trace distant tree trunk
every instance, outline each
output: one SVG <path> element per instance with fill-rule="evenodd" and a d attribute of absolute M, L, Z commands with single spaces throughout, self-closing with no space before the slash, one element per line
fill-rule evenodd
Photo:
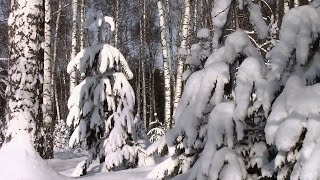
<path fill-rule="evenodd" d="M 31 141 L 38 152 L 43 156 L 43 138 L 41 135 L 42 119 L 43 121 L 42 110 L 42 86 L 43 70 L 44 52 L 41 45 L 44 38 L 44 0 L 16 0 L 11 2 L 11 11 L 9 21 L 9 51 L 9 62 L 8 83 L 8 92 L 7 96 L 8 102 L 7 115 L 8 127 L 5 141 L 7 142 L 19 135 L 29 136 Z"/>
<path fill-rule="evenodd" d="M 79 42 L 80 40 L 79 45 L 81 51 L 84 47 L 85 46 L 84 43 L 85 42 L 84 35 L 85 30 L 84 29 L 85 11 L 86 4 L 86 0 L 81 0 L 80 7 L 80 35 Z"/>
<path fill-rule="evenodd" d="M 154 77 L 153 79 L 154 71 L 154 67 L 153 62 L 150 62 L 150 66 L 149 79 L 149 94 L 148 92 L 149 96 L 149 125 L 152 121 L 153 122 L 154 115 L 154 111 L 155 111 L 153 107 L 154 101 Z"/>
<path fill-rule="evenodd" d="M 173 46 L 174 39 L 173 38 L 172 24 L 171 9 L 171 2 L 170 0 L 166 0 L 166 5 L 168 21 L 167 25 L 168 24 L 169 40 L 169 45 L 170 55 L 170 59 L 169 64 L 173 64 L 174 53 Z M 172 68 L 168 67 L 171 69 L 171 75 L 173 75 Z M 173 85 L 173 82 L 172 83 Z"/>
<path fill-rule="evenodd" d="M 146 4 L 145 0 L 141 0 L 141 5 L 143 9 L 142 14 L 142 16 L 140 24 L 140 37 L 141 35 L 140 42 L 141 46 L 140 53 L 141 64 L 142 86 L 142 92 L 143 108 L 142 106 L 143 112 L 143 119 L 145 128 L 148 129 L 149 121 L 148 123 L 147 114 L 147 108 L 146 89 L 146 76 L 145 78 L 146 73 L 145 68 L 146 68 L 145 63 L 145 55 L 146 29 Z"/>
<path fill-rule="evenodd" d="M 136 93 L 137 109 L 137 114 L 139 114 L 140 116 L 141 110 L 141 59 L 139 59 L 138 64 L 137 70 L 138 70 L 136 81 Z"/>
<path fill-rule="evenodd" d="M 300 4 L 299 0 L 294 0 L 293 4 L 294 2 L 294 7 L 298 7 Z"/>
<path fill-rule="evenodd" d="M 77 12 L 78 0 L 72 0 L 72 34 L 71 39 L 72 37 L 71 48 L 71 55 L 70 60 L 74 59 L 75 55 L 76 57 L 77 49 Z M 70 73 L 70 89 L 69 94 L 71 94 L 76 85 L 76 72 L 75 70 Z"/>
<path fill-rule="evenodd" d="M 61 119 L 60 112 L 59 102 L 57 90 L 57 78 L 56 71 L 57 57 L 58 39 L 58 34 L 61 18 L 61 6 L 62 2 L 60 1 L 58 1 L 58 11 L 59 9 L 57 16 L 55 26 L 54 44 L 53 47 L 52 65 L 53 70 L 54 70 L 52 74 L 53 75 L 52 80 L 52 87 L 53 87 L 56 110 L 56 117 L 59 121 Z"/>
<path fill-rule="evenodd" d="M 120 14 L 119 16 L 120 7 L 119 0 L 116 0 L 116 4 L 115 17 L 115 31 L 114 44 L 117 49 L 119 45 L 118 46 L 118 42 L 119 36 L 118 38 L 119 34 L 119 26 Z"/>
<path fill-rule="evenodd" d="M 190 15 L 191 17 L 190 10 L 190 0 L 185 0 L 184 3 L 184 14 L 182 26 L 182 38 L 180 48 L 187 50 L 188 33 L 190 28 Z M 176 109 L 180 100 L 181 95 L 182 91 L 182 82 L 183 64 L 183 57 L 180 55 L 179 55 L 177 68 L 176 83 L 175 95 L 174 102 L 174 109 Z"/>
<path fill-rule="evenodd" d="M 171 116 L 171 93 L 170 76 L 168 59 L 168 55 L 166 38 L 165 23 L 163 10 L 162 1 L 160 0 L 158 0 L 157 4 L 160 21 L 161 41 L 162 46 L 163 66 L 164 75 L 165 87 L 165 125 L 167 130 L 171 128 L 172 127 Z"/>
<path fill-rule="evenodd" d="M 274 14 L 275 14 L 275 20 L 277 23 L 278 28 L 281 24 L 281 16 L 282 12 L 281 11 L 283 8 L 281 5 L 280 1 L 276 1 L 275 7 L 276 6 Z"/>
<path fill-rule="evenodd" d="M 53 158 L 53 129 L 54 125 L 52 115 L 53 117 L 53 101 L 52 97 L 53 89 L 51 84 L 52 78 L 52 69 L 51 46 L 51 8 L 50 1 L 46 0 L 45 3 L 45 28 L 44 32 L 45 38 L 44 57 L 44 61 L 43 94 L 43 129 L 45 134 L 44 138 L 44 152 L 43 156 L 45 159 L 49 159 Z"/>

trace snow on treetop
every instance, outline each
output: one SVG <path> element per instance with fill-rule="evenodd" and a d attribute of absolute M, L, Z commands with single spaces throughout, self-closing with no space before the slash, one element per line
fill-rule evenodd
<path fill-rule="evenodd" d="M 262 61 L 263 59 L 257 48 L 253 46 L 247 34 L 242 30 L 239 29 L 229 35 L 226 40 L 224 46 L 218 49 L 211 54 L 205 64 L 205 67 L 209 66 L 211 63 L 216 62 L 225 62 L 229 64 L 232 64 L 238 55 L 241 53 L 245 54 L 248 57 L 253 57 L 257 59 L 258 61 Z"/>
<path fill-rule="evenodd" d="M 186 84 L 185 90 L 181 98 L 179 105 L 176 110 L 174 117 L 175 117 L 176 122 L 180 122 L 180 116 L 185 110 L 187 106 L 194 105 L 196 115 L 199 117 L 202 117 L 202 114 L 205 109 L 207 103 L 210 101 L 210 104 L 215 105 L 222 101 L 223 93 L 224 92 L 223 88 L 225 84 L 229 82 L 229 70 L 228 66 L 224 63 L 219 62 L 217 63 L 213 63 L 208 67 L 194 73 L 190 76 Z M 215 93 L 210 100 L 211 92 L 215 87 Z"/>
<path fill-rule="evenodd" d="M 69 62 L 67 69 L 68 74 L 69 73 L 75 69 L 73 68 L 76 68 L 81 72 L 79 73 L 86 74 L 97 62 L 99 71 L 102 74 L 106 72 L 110 72 L 111 73 L 114 71 L 118 71 L 122 68 L 125 74 L 128 79 L 132 79 L 133 78 L 133 74 L 129 67 L 127 62 L 124 57 L 119 50 L 107 44 L 100 44 L 98 45 L 93 45 L 95 46 L 88 47 L 79 52 L 75 58 Z M 97 53 L 98 54 L 99 54 L 98 58 L 96 58 Z"/>
<path fill-rule="evenodd" d="M 293 51 L 295 51 L 297 66 L 305 65 L 308 60 L 309 51 L 309 47 L 311 43 L 315 41 L 318 37 L 320 32 L 320 20 L 319 22 L 320 14 L 318 10 L 310 5 L 305 5 L 307 6 L 302 6 L 292 9 L 284 16 L 282 25 L 280 33 L 280 39 L 274 48 L 270 51 L 268 55 L 271 62 L 271 72 L 269 75 L 269 79 L 280 79 L 284 70 L 285 69 Z"/>
<path fill-rule="evenodd" d="M 89 10 L 87 14 L 86 21 L 85 19 L 84 26 L 85 28 L 89 28 L 93 26 L 94 25 L 96 27 L 101 27 L 102 23 L 104 22 L 110 24 L 111 28 L 111 31 L 113 31 L 115 30 L 115 26 L 114 19 L 112 17 L 108 16 L 103 16 L 103 14 L 101 10 L 97 11 L 96 13 L 91 9 L 89 7 Z"/>
<path fill-rule="evenodd" d="M 268 119 L 265 131 L 266 131 L 266 139 L 269 144 L 274 144 L 276 135 L 279 139 L 281 134 L 286 136 L 280 138 L 292 139 L 293 141 L 297 141 L 298 139 L 293 139 L 287 136 L 292 136 L 292 133 L 301 132 L 301 128 L 305 126 L 306 118 L 318 117 L 320 110 L 320 84 L 316 84 L 312 86 L 305 86 L 303 80 L 297 76 L 293 76 L 288 79 L 285 88 L 281 94 L 276 100 L 273 105 L 272 110 L 268 118 Z M 289 150 L 287 149 L 291 147 L 285 148 L 283 144 L 275 143 L 278 147 L 284 150 Z M 299 123 L 295 126 L 285 123 L 287 121 Z M 295 144 L 292 141 L 291 146 Z"/>
<path fill-rule="evenodd" d="M 320 147 L 319 140 L 320 136 L 319 132 L 320 124 L 320 92 L 319 94 L 320 87 L 320 83 L 310 86 L 305 86 L 305 80 L 297 76 L 293 76 L 289 78 L 283 91 L 273 104 L 272 110 L 268 118 L 265 130 L 266 135 L 266 139 L 269 144 L 275 144 L 279 151 L 279 152 L 275 160 L 275 166 L 278 167 L 282 165 L 284 161 L 289 161 L 296 160 L 290 179 L 319 179 L 319 171 L 320 161 L 318 160 Z M 301 141 L 301 137 L 304 137 L 301 147 L 299 149 L 299 143 Z"/>
<path fill-rule="evenodd" d="M 255 4 L 249 1 L 249 4 L 248 8 L 250 15 L 250 21 L 253 26 L 258 33 L 259 37 L 262 38 L 262 39 L 267 37 L 269 32 L 269 29 L 266 23 L 263 18 L 261 10 L 261 6 L 257 4 Z"/>
<path fill-rule="evenodd" d="M 214 26 L 218 28 L 222 28 L 225 24 L 227 20 L 227 17 L 228 13 L 231 3 L 232 0 L 217 0 L 219 1 L 215 1 L 214 6 L 211 13 L 212 18 L 212 22 Z"/>
<path fill-rule="evenodd" d="M 247 57 L 241 64 L 238 70 L 236 81 L 235 93 L 236 97 L 235 96 L 237 106 L 236 107 L 234 115 L 234 119 L 239 120 L 244 120 L 248 113 L 250 114 L 255 111 L 265 102 L 263 101 L 267 101 L 267 98 L 264 98 L 266 82 L 265 77 L 266 68 L 264 64 L 260 61 L 252 57 Z M 253 105 L 248 109 L 253 88 L 255 92 L 257 98 L 253 101 Z M 269 104 L 272 102 L 266 102 Z M 263 106 L 266 107 L 268 106 Z"/>

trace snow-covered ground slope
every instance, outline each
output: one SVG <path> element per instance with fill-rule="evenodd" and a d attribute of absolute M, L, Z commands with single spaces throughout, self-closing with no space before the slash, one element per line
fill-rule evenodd
<path fill-rule="evenodd" d="M 114 180 L 141 180 L 146 179 L 147 174 L 154 168 L 154 166 L 144 167 L 124 170 L 120 171 L 112 172 L 100 172 L 101 168 L 101 164 L 100 166 L 98 162 L 93 162 L 88 169 L 88 175 L 78 178 L 76 179 L 87 180 L 103 180 L 107 179 Z M 64 175 L 65 176 L 71 177 L 73 172 L 75 169 L 78 163 L 84 160 L 85 160 L 85 156 L 82 154 L 66 152 L 58 152 L 60 153 L 55 153 L 55 158 L 50 160 L 48 160 L 48 164 L 57 172 Z"/>
<path fill-rule="evenodd" d="M 71 176 L 78 163 L 86 158 L 83 153 L 79 153 L 63 152 L 55 153 L 55 159 L 48 160 L 46 161 L 42 159 L 34 149 L 29 140 L 23 136 L 15 137 L 10 143 L 4 145 L 0 150 L 0 180 L 70 180 L 76 178 L 71 178 Z M 104 179 L 115 180 L 144 180 L 146 176 L 155 166 L 144 167 L 114 172 L 99 172 L 100 166 L 98 163 L 93 163 L 88 170 L 88 175 L 76 179 L 87 180 L 100 180 Z"/>
<path fill-rule="evenodd" d="M 0 151 L 0 179 L 3 180 L 61 180 L 65 180 L 69 178 L 63 176 L 56 172 L 49 166 L 47 162 L 42 159 L 34 149 L 26 135 L 26 136 L 19 135 L 13 139 L 8 144 L 4 144 Z"/>

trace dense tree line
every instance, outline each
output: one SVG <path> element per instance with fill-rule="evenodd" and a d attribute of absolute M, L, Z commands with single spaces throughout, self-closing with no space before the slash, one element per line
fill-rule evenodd
<path fill-rule="evenodd" d="M 315 162 L 309 157 L 318 153 L 314 126 L 318 126 L 318 108 L 319 58 L 319 1 L 297 0 L 274 1 L 268 0 L 214 0 L 183 0 L 174 2 L 159 0 L 112 0 L 108 1 L 78 0 L 31 1 L 19 0 L 9 2 L 1 0 L 0 31 L 9 33 L 0 37 L 1 70 L 0 75 L 1 104 L 7 108 L 1 111 L 0 138 L 6 142 L 22 134 L 28 134 L 35 148 L 43 158 L 53 158 L 54 133 L 66 120 L 72 134 L 70 145 L 80 144 L 91 152 L 86 165 L 96 158 L 105 163 L 107 170 L 114 170 L 126 159 L 125 167 L 134 167 L 138 164 L 149 164 L 140 161 L 168 147 L 169 158 L 159 165 L 150 173 L 150 177 L 169 178 L 188 171 L 190 179 L 267 178 L 306 178 L 319 176 L 309 172 Z M 115 152 L 121 152 L 121 159 L 106 158 Z M 143 148 L 148 144 L 147 135 L 155 142 L 148 150 Z M 151 132 L 158 132 L 156 139 Z"/>

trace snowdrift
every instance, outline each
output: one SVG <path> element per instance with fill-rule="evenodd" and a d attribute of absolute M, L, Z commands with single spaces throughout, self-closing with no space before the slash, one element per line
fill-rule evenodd
<path fill-rule="evenodd" d="M 60 175 L 51 168 L 47 163 L 47 162 L 40 157 L 33 147 L 29 139 L 25 136 L 20 135 L 11 140 L 8 144 L 4 144 L 0 151 L 0 179 L 3 180 L 65 180 L 70 179 L 61 175 Z"/>

